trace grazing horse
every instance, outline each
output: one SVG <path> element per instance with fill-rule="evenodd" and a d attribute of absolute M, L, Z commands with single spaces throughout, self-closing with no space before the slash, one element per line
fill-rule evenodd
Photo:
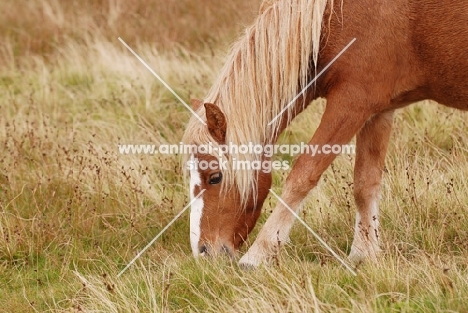
<path fill-rule="evenodd" d="M 356 135 L 356 156 L 354 178 L 354 193 L 357 210 L 354 238 L 349 258 L 356 263 L 365 259 L 376 260 L 379 252 L 378 203 L 381 178 L 395 110 L 421 100 L 431 99 L 448 106 L 468 110 L 468 59 L 465 54 L 468 49 L 468 2 L 451 0 L 276 0 L 262 6 L 261 14 L 233 46 L 225 64 L 213 86 L 204 99 L 192 101 L 194 109 L 204 123 L 192 116 L 184 136 L 184 143 L 200 146 L 210 143 L 211 151 L 196 151 L 191 155 L 192 165 L 201 160 L 218 166 L 207 168 L 190 166 L 190 187 L 192 199 L 204 191 L 193 203 L 190 218 L 190 239 L 194 255 L 216 255 L 221 252 L 235 256 L 237 250 L 255 225 L 272 182 L 271 172 L 254 169 L 237 170 L 231 163 L 235 160 L 250 162 L 269 161 L 269 157 L 261 154 L 232 151 L 221 153 L 223 144 L 272 144 L 293 119 L 314 99 L 322 97 L 327 100 L 325 112 L 309 144 L 321 146 L 328 144 L 346 144 Z M 334 154 L 301 154 L 285 182 L 281 197 L 288 206 L 297 212 L 306 195 L 316 186 L 322 174 L 335 158 Z M 271 259 L 277 245 L 286 241 L 295 218 L 283 203 L 278 203 L 248 251 L 240 260 L 240 264 L 256 266 Z M 356 41 L 307 90 L 300 92 L 354 37 Z M 282 111 L 281 117 L 271 122 Z"/>

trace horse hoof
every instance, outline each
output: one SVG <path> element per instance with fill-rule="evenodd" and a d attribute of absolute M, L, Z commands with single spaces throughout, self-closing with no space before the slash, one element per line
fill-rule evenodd
<path fill-rule="evenodd" d="M 356 249 L 351 249 L 351 251 L 348 257 L 348 259 L 356 268 L 364 263 L 368 263 L 377 264 L 378 262 L 378 257 L 379 253 L 374 252 L 374 250 L 364 252 L 360 252 Z"/>
<path fill-rule="evenodd" d="M 258 267 L 252 264 L 246 263 L 239 263 L 239 265 L 240 269 L 247 272 L 256 270 Z"/>
<path fill-rule="evenodd" d="M 258 256 L 250 255 L 247 252 L 239 261 L 239 265 L 242 269 L 247 270 L 253 270 L 259 267 L 263 262 L 262 263 L 262 258 Z"/>

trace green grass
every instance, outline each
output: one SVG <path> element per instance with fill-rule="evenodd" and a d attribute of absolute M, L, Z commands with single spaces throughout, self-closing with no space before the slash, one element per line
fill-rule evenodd
<path fill-rule="evenodd" d="M 43 54 L 38 47 L 27 59 L 25 43 L 12 34 L 10 52 L 3 55 L 0 71 L 0 312 L 148 312 L 309 312 L 313 311 L 374 312 L 468 312 L 468 187 L 467 114 L 427 102 L 420 103 L 397 112 L 382 185 L 381 222 L 384 254 L 379 265 L 365 264 L 357 269 L 358 276 L 354 277 L 344 268 L 298 223 L 292 231 L 291 240 L 272 265 L 255 271 L 243 271 L 231 260 L 195 260 L 191 257 L 188 232 L 188 214 L 183 215 L 127 272 L 117 278 L 119 272 L 188 202 L 187 183 L 183 179 L 179 156 L 123 156 L 118 153 L 118 145 L 128 143 L 179 143 L 190 114 L 119 42 L 108 38 L 104 29 L 86 42 L 67 35 L 58 55 Z M 354 156 L 340 156 L 324 174 L 319 185 L 306 201 L 301 217 L 344 258 L 349 251 L 353 232 L 355 212 L 352 175 Z M 201 45 L 195 54 L 175 43 L 164 49 L 150 43 L 134 43 L 133 48 L 187 101 L 192 97 L 203 97 L 222 64 L 226 44 L 235 32 L 229 27 L 225 40 L 212 51 Z M 293 123 L 281 138 L 282 142 L 308 141 L 320 120 L 325 102 L 317 101 Z M 275 197 L 268 197 L 259 224 L 250 238 L 252 240 L 276 203 Z M 274 174 L 274 190 L 280 191 L 287 173 L 279 172 Z M 11 55 L 15 64 L 5 62 Z M 243 7 L 256 7 L 245 2 Z M 227 11 L 218 17 L 224 20 Z"/>

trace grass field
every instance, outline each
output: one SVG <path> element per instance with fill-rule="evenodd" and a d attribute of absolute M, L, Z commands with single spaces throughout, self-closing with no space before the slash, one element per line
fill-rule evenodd
<path fill-rule="evenodd" d="M 179 156 L 119 155 L 118 144 L 179 143 L 190 114 L 116 39 L 121 36 L 187 101 L 192 97 L 203 97 L 219 70 L 229 44 L 255 16 L 260 1 L 238 0 L 234 2 L 179 0 L 25 1 L 5 0 L 0 3 L 0 215 L 0 312 L 189 312 L 310 312 L 314 311 L 373 312 L 468 312 L 468 133 L 468 114 L 425 102 L 403 109 L 397 113 L 382 186 L 381 221 L 384 255 L 379 265 L 365 264 L 357 269 L 358 277 L 352 276 L 298 223 L 293 230 L 290 243 L 272 266 L 244 272 L 229 260 L 194 260 L 190 254 L 188 214 L 183 215 L 128 271 L 118 278 L 117 274 L 188 202 L 188 183 L 184 182 Z M 355 207 L 352 195 L 352 169 L 354 156 L 340 156 L 325 174 L 319 186 L 308 199 L 300 216 L 344 257 L 349 250 L 352 239 Z M 292 123 L 282 138 L 282 142 L 308 141 L 319 121 L 325 103 L 318 100 Z M 274 189 L 280 192 L 286 173 L 280 171 L 274 175 Z M 259 227 L 276 203 L 271 196 L 266 203 Z"/>

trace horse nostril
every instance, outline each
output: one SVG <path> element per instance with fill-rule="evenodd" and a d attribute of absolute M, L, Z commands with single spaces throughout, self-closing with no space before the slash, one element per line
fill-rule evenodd
<path fill-rule="evenodd" d="M 231 250 L 228 246 L 223 244 L 221 247 L 216 248 L 216 250 L 213 250 L 213 247 L 208 244 L 202 244 L 199 248 L 199 255 L 203 257 L 206 256 L 206 257 L 211 256 L 216 256 L 222 254 L 232 257 L 234 256 Z"/>
<path fill-rule="evenodd" d="M 203 256 L 208 254 L 208 249 L 206 245 L 203 245 L 199 247 L 199 253 Z"/>

